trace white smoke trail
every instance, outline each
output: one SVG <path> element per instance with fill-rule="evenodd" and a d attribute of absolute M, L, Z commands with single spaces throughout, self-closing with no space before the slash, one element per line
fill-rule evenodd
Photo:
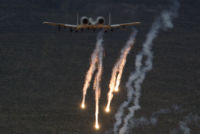
<path fill-rule="evenodd" d="M 179 124 L 180 126 L 180 130 L 185 134 L 190 134 L 190 129 L 187 125 L 186 122 L 181 121 Z"/>
<path fill-rule="evenodd" d="M 120 134 L 122 134 L 126 132 L 127 130 L 129 118 L 133 116 L 133 115 L 130 114 L 134 114 L 134 111 L 140 108 L 139 102 L 141 86 L 140 86 L 144 79 L 146 72 L 152 68 L 152 64 L 151 62 L 152 58 L 152 54 L 150 51 L 151 45 L 152 40 L 156 37 L 158 29 L 160 28 L 160 21 L 156 20 L 153 25 L 152 28 L 147 36 L 147 40 L 146 41 L 143 45 L 143 49 L 142 52 L 139 53 L 136 58 L 136 71 L 130 75 L 129 79 L 126 85 L 127 89 L 127 101 L 123 102 L 118 111 L 115 117 L 116 118 L 116 122 L 114 125 L 114 133 L 117 134 L 117 133 L 122 122 L 122 116 L 123 118 L 125 108 L 130 104 L 133 98 L 133 95 L 135 95 L 134 102 L 134 107 L 130 109 L 129 108 L 130 112 L 124 119 L 124 124 L 122 128 L 119 130 Z M 142 64 L 142 60 L 145 55 L 148 56 L 147 59 L 147 61 L 145 61 L 145 65 L 143 68 Z M 132 87 L 132 83 L 133 81 L 135 85 L 134 85 L 136 90 Z"/>
<path fill-rule="evenodd" d="M 136 56 L 136 61 L 135 63 L 136 67 L 136 71 L 130 75 L 129 79 L 126 85 L 127 89 L 127 101 L 123 102 L 118 111 L 115 117 L 116 118 L 116 122 L 114 125 L 114 133 L 117 134 L 119 130 L 119 134 L 124 134 L 128 133 L 128 125 L 130 120 L 134 117 L 135 113 L 136 110 L 140 109 L 139 98 L 140 100 L 141 92 L 141 85 L 144 79 L 145 79 L 146 73 L 152 69 L 152 59 L 153 61 L 152 44 L 153 40 L 156 38 L 161 28 L 165 30 L 169 28 L 173 28 L 172 22 L 171 22 L 173 17 L 174 19 L 177 15 L 177 11 L 179 7 L 179 5 L 178 1 L 174 0 L 173 2 L 172 0 L 172 5 L 168 10 L 164 10 L 159 17 L 156 18 L 148 34 L 147 35 L 146 41 L 144 42 L 142 51 Z M 123 119 L 123 123 L 121 128 L 119 129 L 120 126 L 122 122 L 122 118 L 124 114 L 124 110 L 133 100 L 134 105 L 128 108 L 129 112 Z M 145 55 L 146 56 L 146 60 L 144 61 L 144 65 L 142 61 L 145 59 Z M 134 87 L 132 85 L 133 83 Z"/>
<path fill-rule="evenodd" d="M 136 118 L 134 118 L 134 119 L 130 121 L 130 126 L 133 126 L 130 128 L 140 127 L 138 126 L 142 126 L 146 125 L 144 126 L 151 125 L 156 125 L 158 121 L 158 117 L 161 115 L 170 113 L 173 112 L 169 109 L 162 109 L 158 111 L 153 113 L 149 119 L 144 117 Z"/>
<path fill-rule="evenodd" d="M 175 105 L 174 105 L 170 108 L 160 109 L 159 111 L 153 112 L 151 116 L 149 117 L 151 118 L 142 117 L 138 118 L 134 118 L 134 119 L 130 121 L 130 126 L 131 128 L 135 128 L 141 126 L 153 125 L 154 126 L 157 124 L 158 120 L 161 115 L 169 114 L 173 112 L 178 113 L 176 112 L 181 113 L 182 111 L 179 106 Z"/>
<path fill-rule="evenodd" d="M 170 134 L 178 134 L 176 133 L 180 131 L 183 132 L 183 134 L 190 134 L 191 130 L 188 125 L 193 123 L 193 127 L 195 124 L 195 126 L 200 127 L 200 117 L 198 115 L 194 115 L 190 113 L 190 114 L 187 115 L 184 119 L 184 120 L 179 122 L 179 128 L 175 129 L 174 128 L 171 132 L 170 130 Z"/>

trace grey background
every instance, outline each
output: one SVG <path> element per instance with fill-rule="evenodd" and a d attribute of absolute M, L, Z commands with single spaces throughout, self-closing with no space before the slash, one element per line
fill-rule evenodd
<path fill-rule="evenodd" d="M 114 120 L 114 114 L 119 106 L 126 96 L 125 82 L 127 81 L 129 75 L 134 69 L 135 56 L 141 49 L 142 44 L 151 25 L 155 17 L 159 14 L 161 10 L 169 6 L 169 1 L 165 0 L 104 0 L 98 1 L 86 0 L 5 0 L 0 0 L 0 133 L 6 134 L 102 134 L 113 127 Z M 175 112 L 161 116 L 158 125 L 154 126 L 145 126 L 134 129 L 130 134 L 167 134 L 172 129 L 178 127 L 178 123 L 189 113 L 200 114 L 200 90 L 199 92 L 200 74 L 200 49 L 199 45 L 200 41 L 200 10 L 199 8 L 200 2 L 196 0 L 191 1 L 181 0 L 181 5 L 178 18 L 174 20 L 174 29 L 165 32 L 161 32 L 154 42 L 153 52 L 154 50 L 153 70 L 149 72 L 142 86 L 141 109 L 136 113 L 136 117 L 150 117 L 152 113 L 162 108 L 168 108 L 175 104 L 181 107 L 182 112 Z M 104 68 L 102 82 L 102 93 L 100 101 L 100 118 L 101 130 L 97 132 L 93 129 L 94 121 L 94 93 L 91 87 L 88 91 L 87 102 L 87 110 L 81 111 L 79 107 L 82 95 L 82 90 L 85 74 L 89 66 L 89 58 L 95 46 L 96 38 L 96 33 L 91 32 L 77 33 L 72 33 L 65 29 L 58 33 L 57 28 L 47 26 L 42 24 L 43 21 L 48 21 L 68 23 L 72 24 L 76 22 L 76 11 L 83 15 L 94 17 L 101 15 L 108 19 L 108 13 L 112 12 L 112 23 L 122 23 L 132 21 L 142 21 L 141 25 L 137 27 L 139 31 L 136 44 L 129 55 L 120 87 L 120 93 L 114 97 L 111 114 L 107 115 L 103 113 L 111 71 L 121 49 L 128 38 L 131 31 L 130 29 L 111 32 L 104 34 L 104 45 L 105 49 Z M 198 134 L 199 128 L 192 125 L 192 134 Z"/>

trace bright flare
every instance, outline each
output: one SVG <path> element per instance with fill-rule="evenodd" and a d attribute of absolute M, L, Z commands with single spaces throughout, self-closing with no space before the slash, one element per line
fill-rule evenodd
<path fill-rule="evenodd" d="M 113 98 L 113 92 L 117 92 L 119 91 L 119 87 L 121 80 L 121 79 L 123 72 L 124 67 L 126 63 L 126 60 L 127 56 L 129 53 L 131 49 L 132 48 L 135 41 L 135 34 L 132 34 L 129 40 L 126 44 L 124 48 L 121 50 L 121 54 L 118 60 L 113 68 L 109 86 L 109 91 L 107 95 L 108 99 L 107 97 L 107 103 L 106 108 L 107 112 L 110 108 L 110 105 Z"/>
<path fill-rule="evenodd" d="M 85 103 L 82 103 L 81 106 L 82 109 L 85 109 Z"/>
<path fill-rule="evenodd" d="M 83 96 L 81 106 L 81 108 L 85 109 L 85 99 L 88 87 L 89 87 L 92 77 L 96 69 L 97 69 L 97 72 L 94 79 L 93 88 L 95 92 L 95 100 L 96 104 L 95 109 L 95 128 L 98 129 L 99 129 L 99 100 L 101 91 L 100 86 L 101 79 L 103 67 L 103 44 L 102 46 L 103 38 L 103 32 L 100 32 L 97 37 L 97 41 L 95 50 L 94 50 L 92 55 L 91 57 L 91 61 L 89 69 L 86 75 L 85 82 L 83 88 Z"/>
<path fill-rule="evenodd" d="M 100 129 L 100 127 L 98 123 L 95 123 L 95 129 L 98 130 Z"/>
<path fill-rule="evenodd" d="M 95 94 L 96 108 L 95 115 L 96 129 L 99 129 L 99 116 L 98 118 L 99 114 L 99 100 L 101 92 L 100 85 L 101 79 L 103 68 L 103 49 L 102 45 L 99 45 L 99 49 L 98 60 L 98 72 L 96 74 L 94 81 L 93 89 L 95 90 Z"/>
<path fill-rule="evenodd" d="M 110 112 L 110 108 L 108 107 L 106 107 L 105 110 L 106 113 L 109 113 Z"/>
<path fill-rule="evenodd" d="M 119 92 L 119 88 L 121 77 L 121 75 L 119 75 L 117 76 L 116 85 L 114 89 L 114 92 Z"/>
<path fill-rule="evenodd" d="M 87 90 L 90 84 L 93 74 L 96 69 L 96 64 L 98 60 L 98 50 L 99 52 L 98 47 L 96 47 L 92 54 L 91 59 L 90 66 L 85 78 L 85 80 L 83 88 L 83 94 L 81 106 L 83 108 L 82 106 L 85 106 L 85 100 L 87 92 Z"/>

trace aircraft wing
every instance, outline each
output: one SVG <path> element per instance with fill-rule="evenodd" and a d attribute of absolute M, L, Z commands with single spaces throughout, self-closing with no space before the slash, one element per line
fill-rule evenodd
<path fill-rule="evenodd" d="M 45 24 L 53 26 L 57 26 L 59 29 L 59 31 L 61 27 L 66 28 L 72 29 L 76 31 L 78 31 L 82 29 L 82 30 L 85 29 L 91 30 L 94 29 L 92 30 L 98 29 L 102 29 L 106 30 L 118 28 L 122 27 L 123 28 L 127 26 L 132 26 L 140 24 L 140 22 L 124 23 L 120 24 L 104 25 L 103 24 L 97 25 L 74 25 L 61 23 L 47 22 L 43 22 L 43 24 Z"/>
<path fill-rule="evenodd" d="M 140 24 L 140 22 L 134 22 L 130 23 L 126 23 L 118 24 L 114 24 L 110 25 L 112 29 L 113 28 L 117 28 L 129 26 L 132 26 Z"/>
<path fill-rule="evenodd" d="M 65 24 L 61 23 L 47 22 L 43 22 L 43 24 L 47 24 L 48 25 L 61 27 L 68 28 L 76 28 L 77 26 L 78 25 Z"/>

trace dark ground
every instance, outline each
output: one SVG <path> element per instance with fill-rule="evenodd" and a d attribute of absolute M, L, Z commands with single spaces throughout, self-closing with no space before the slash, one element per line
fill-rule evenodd
<path fill-rule="evenodd" d="M 144 0 L 113 0 L 108 1 L 104 0 L 96 2 L 90 0 L 80 1 L 43 0 L 44 1 L 34 0 L 0 0 L 0 107 L 0 134 L 7 134 L 102 134 L 113 126 L 114 120 L 114 114 L 126 95 L 125 83 L 127 80 L 130 72 L 134 71 L 134 65 L 135 55 L 140 51 L 142 44 L 155 16 L 159 14 L 162 9 L 166 7 L 168 2 L 163 0 L 156 0 L 152 1 Z M 153 70 L 149 72 L 142 86 L 141 109 L 136 114 L 137 117 L 143 116 L 148 117 L 154 112 L 162 108 L 168 108 L 175 104 L 181 107 L 184 112 L 169 114 L 162 116 L 157 126 L 151 126 L 138 128 L 131 134 L 167 134 L 172 129 L 178 127 L 178 122 L 184 119 L 184 117 L 190 113 L 200 115 L 200 90 L 199 92 L 200 74 L 200 45 L 200 16 L 199 1 L 181 1 L 181 7 L 179 11 L 179 17 L 174 21 L 175 27 L 167 32 L 161 32 L 158 38 L 154 41 L 154 45 L 153 49 L 155 57 Z M 103 109 L 106 102 L 106 95 L 112 67 L 118 56 L 121 49 L 128 38 L 131 30 L 109 33 L 104 34 L 104 44 L 105 48 L 104 69 L 102 84 L 101 113 L 100 117 L 101 129 L 98 133 L 93 129 L 94 119 L 94 101 L 93 92 L 91 88 L 88 91 L 86 111 L 81 111 L 79 107 L 81 99 L 82 89 L 85 74 L 88 68 L 90 55 L 95 47 L 96 33 L 91 32 L 77 33 L 71 33 L 66 30 L 59 32 L 54 28 L 40 24 L 44 21 L 75 23 L 76 19 L 75 15 L 78 10 L 81 15 L 95 16 L 100 15 L 106 16 L 110 10 L 112 13 L 112 22 L 119 23 L 131 21 L 141 21 L 142 23 L 138 28 L 139 32 L 134 49 L 129 55 L 122 80 L 120 94 L 114 97 L 112 106 L 113 108 L 111 115 L 107 115 L 103 114 Z M 198 127 L 190 126 L 193 127 L 191 134 L 199 134 L 200 130 Z"/>

